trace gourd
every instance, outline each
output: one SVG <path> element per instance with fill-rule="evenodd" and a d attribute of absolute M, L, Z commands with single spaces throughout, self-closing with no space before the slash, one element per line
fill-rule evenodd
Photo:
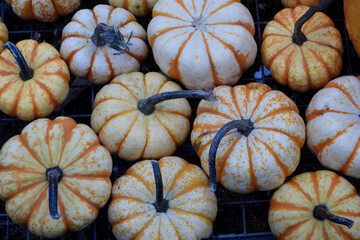
<path fill-rule="evenodd" d="M 207 89 L 216 85 L 233 85 L 237 83 L 244 72 L 254 63 L 257 52 L 257 46 L 253 37 L 255 32 L 253 19 L 248 9 L 238 1 L 226 0 L 213 1 L 169 0 L 159 0 L 155 5 L 153 11 L 153 18 L 150 22 L 148 28 L 148 37 L 150 45 L 153 51 L 155 61 L 163 73 L 175 80 L 179 81 L 188 89 Z"/>
<path fill-rule="evenodd" d="M 64 16 L 69 14 L 76 10 L 80 6 L 81 0 L 61 0 L 63 1 L 43 0 L 40 1 L 36 0 L 24 0 L 20 1 L 16 0 L 5 0 L 12 8 L 15 14 L 22 18 L 26 20 L 31 19 L 36 19 L 40 21 L 48 22 L 52 22 L 57 20 L 60 16 Z"/>
<path fill-rule="evenodd" d="M 151 13 L 153 7 L 157 1 L 158 0 L 108 0 L 109 4 L 114 7 L 119 7 L 127 9 L 129 11 L 137 17 L 141 17 Z"/>
<path fill-rule="evenodd" d="M 269 69 L 275 81 L 292 89 L 300 92 L 304 92 L 322 87 L 330 80 L 338 76 L 342 68 L 342 62 L 343 46 L 341 34 L 335 27 L 331 19 L 321 12 L 315 12 L 322 10 L 332 1 L 325 0 L 314 9 L 310 9 L 304 6 L 299 6 L 293 9 L 287 8 L 282 10 L 275 15 L 274 20 L 269 23 L 265 28 L 262 39 L 261 54 L 265 67 Z"/>
<path fill-rule="evenodd" d="M 98 214 L 98 210 L 104 206 L 111 194 L 111 184 L 110 177 L 112 169 L 112 159 L 108 151 L 100 144 L 96 135 L 87 125 L 77 123 L 69 117 L 59 117 L 54 120 L 42 119 L 35 120 L 26 126 L 19 135 L 14 136 L 3 145 L 0 154 L 0 198 L 6 202 L 5 207 L 8 216 L 16 223 L 27 226 L 32 234 L 49 238 L 59 237 L 69 231 L 74 231 L 82 229 L 94 221 Z"/>
<path fill-rule="evenodd" d="M 167 80 L 165 76 L 159 73 L 153 72 L 145 74 L 138 72 L 127 74 L 123 74 L 113 79 L 110 84 L 103 87 L 97 94 L 94 103 L 94 109 L 91 115 L 91 126 L 98 135 L 102 144 L 107 147 L 112 154 L 116 154 L 121 158 L 130 161 L 141 159 L 156 159 L 170 155 L 185 141 L 190 129 L 190 124 L 189 120 L 191 113 L 191 109 L 189 103 L 184 99 L 173 99 L 175 98 L 194 97 L 211 98 L 211 92 L 189 90 L 186 92 L 181 91 L 180 86 L 173 82 Z"/>
<path fill-rule="evenodd" d="M 15 45 L 9 42 L 4 45 L 5 50 L 0 54 L 0 110 L 11 116 L 15 116 L 19 119 L 29 121 L 38 118 L 47 116 L 51 114 L 55 108 L 63 103 L 69 91 L 69 85 L 70 75 L 69 70 L 66 64 L 60 57 L 60 55 L 54 47 L 47 43 L 38 43 L 33 40 L 22 40 Z"/>
<path fill-rule="evenodd" d="M 359 15 L 360 9 L 360 0 L 344 0 L 344 13 L 346 26 L 349 37 L 353 44 L 358 55 L 360 56 L 360 19 Z"/>
<path fill-rule="evenodd" d="M 314 8 L 323 0 L 281 0 L 282 4 L 287 8 L 293 8 L 300 5 L 307 6 L 313 8 Z"/>
<path fill-rule="evenodd" d="M 61 57 L 68 63 L 71 73 L 80 78 L 85 78 L 96 84 L 102 84 L 123 73 L 127 73 L 140 70 L 140 65 L 146 58 L 148 51 L 146 43 L 146 33 L 142 26 L 137 22 L 135 17 L 129 12 L 121 8 L 116 8 L 106 5 L 96 5 L 93 10 L 85 9 L 80 10 L 73 16 L 72 21 L 65 26 L 62 35 L 62 42 L 60 48 Z"/>
<path fill-rule="evenodd" d="M 216 181 L 220 182 L 226 189 L 241 193 L 248 193 L 257 190 L 267 191 L 278 187 L 284 182 L 286 177 L 293 173 L 300 161 L 300 152 L 305 140 L 305 125 L 294 102 L 283 93 L 272 89 L 265 84 L 257 83 L 251 83 L 234 87 L 226 86 L 217 86 L 213 93 L 218 101 L 206 101 L 202 100 L 199 104 L 191 135 L 191 142 L 201 161 L 201 166 L 210 177 L 212 191 L 216 191 Z"/>
<path fill-rule="evenodd" d="M 2 21 L 1 16 L 0 19 L 0 54 L 3 50 L 3 46 L 8 40 L 8 30 L 6 26 Z"/>
<path fill-rule="evenodd" d="M 164 157 L 158 161 L 152 160 L 146 160 L 137 163 L 127 170 L 126 174 L 116 180 L 112 189 L 112 200 L 109 206 L 108 214 L 114 235 L 118 239 L 186 239 L 190 240 L 195 239 L 199 240 L 210 236 L 212 231 L 212 225 L 217 213 L 217 203 L 215 194 L 209 190 L 209 181 L 206 175 L 198 166 L 187 163 L 184 159 L 177 157 Z"/>
<path fill-rule="evenodd" d="M 360 198 L 357 193 L 355 188 L 344 178 L 330 171 L 324 170 L 320 171 L 303 173 L 295 177 L 283 185 L 275 192 L 270 201 L 269 220 L 269 224 L 272 231 L 277 239 L 297 240 L 308 239 L 360 239 Z"/>
<path fill-rule="evenodd" d="M 307 144 L 309 148 L 317 157 L 323 165 L 333 170 L 340 171 L 349 176 L 360 178 L 360 157 L 359 153 L 360 139 L 360 131 L 359 127 L 360 119 L 360 80 L 353 76 L 343 76 L 330 81 L 325 87 L 314 95 L 309 104 L 306 110 L 306 120 Z"/>

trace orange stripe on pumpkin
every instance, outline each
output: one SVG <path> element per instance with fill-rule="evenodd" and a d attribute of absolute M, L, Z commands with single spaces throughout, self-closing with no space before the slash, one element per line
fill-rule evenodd
<path fill-rule="evenodd" d="M 270 211 L 277 211 L 281 210 L 292 211 L 303 211 L 307 212 L 311 211 L 310 209 L 304 206 L 298 205 L 294 203 L 288 202 L 281 202 L 274 198 L 273 198 L 270 203 Z"/>

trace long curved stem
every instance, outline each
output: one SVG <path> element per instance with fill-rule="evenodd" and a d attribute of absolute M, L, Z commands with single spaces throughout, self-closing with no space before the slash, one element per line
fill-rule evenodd
<path fill-rule="evenodd" d="M 150 115 L 155 109 L 155 105 L 163 101 L 174 99 L 185 98 L 193 98 L 204 99 L 209 101 L 213 101 L 217 98 L 213 95 L 213 90 L 209 91 L 195 90 L 184 90 L 182 91 L 177 91 L 165 92 L 154 95 L 146 99 L 140 100 L 137 105 L 138 110 L 144 114 L 146 115 Z"/>
<path fill-rule="evenodd" d="M 301 46 L 307 39 L 303 32 L 301 31 L 303 24 L 309 20 L 316 12 L 322 11 L 328 7 L 331 3 L 334 0 L 324 0 L 315 8 L 311 8 L 301 17 L 296 21 L 294 31 L 293 38 L 293 42 Z"/>
<path fill-rule="evenodd" d="M 46 172 L 46 178 L 48 182 L 49 188 L 49 210 L 50 214 L 53 219 L 59 219 L 61 216 L 58 211 L 57 207 L 58 191 L 58 182 L 62 179 L 63 175 L 63 173 L 61 169 L 57 166 L 52 168 L 48 168 Z"/>
<path fill-rule="evenodd" d="M 253 124 L 250 120 L 246 120 L 242 119 L 243 120 L 234 120 L 227 123 L 222 127 L 220 129 L 216 134 L 211 144 L 209 152 L 209 157 L 208 162 L 209 166 L 210 184 L 210 191 L 215 192 L 217 187 L 216 166 L 216 155 L 218 148 L 219 145 L 223 137 L 231 130 L 235 128 L 237 128 L 239 132 L 243 135 L 247 137 L 251 132 L 254 129 Z"/>
<path fill-rule="evenodd" d="M 350 229 L 353 225 L 354 223 L 355 222 L 349 219 L 332 214 L 329 210 L 326 205 L 322 204 L 315 206 L 313 213 L 314 218 L 319 219 L 317 220 L 323 221 L 326 219 L 335 223 L 347 226 Z"/>
<path fill-rule="evenodd" d="M 12 54 L 17 62 L 20 69 L 20 76 L 23 81 L 25 81 L 33 78 L 34 73 L 33 69 L 29 67 L 24 58 L 22 54 L 18 48 L 12 43 L 10 42 L 6 42 L 3 47 L 4 49 L 8 49 Z"/>
<path fill-rule="evenodd" d="M 158 161 L 154 160 L 151 160 L 151 162 L 153 169 L 156 187 L 156 200 L 154 204 L 153 204 L 158 212 L 166 212 L 169 207 L 168 201 L 163 197 L 163 185 L 162 178 L 159 166 Z"/>

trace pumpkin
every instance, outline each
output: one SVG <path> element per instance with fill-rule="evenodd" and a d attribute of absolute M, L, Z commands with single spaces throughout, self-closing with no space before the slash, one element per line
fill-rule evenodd
<path fill-rule="evenodd" d="M 303 173 L 295 177 L 280 187 L 273 195 L 270 202 L 270 207 L 268 220 L 272 231 L 277 239 L 292 239 L 296 240 L 307 239 L 360 239 L 360 198 L 357 193 L 355 188 L 344 178 L 330 171 L 324 170 L 320 171 Z"/>
<path fill-rule="evenodd" d="M 96 5 L 93 10 L 85 9 L 80 10 L 73 16 L 72 21 L 65 26 L 63 30 L 60 51 L 61 56 L 68 64 L 72 74 L 80 78 L 85 78 L 96 84 L 102 84 L 107 82 L 116 76 L 125 73 L 139 71 L 141 62 L 146 58 L 148 51 L 146 43 L 146 33 L 142 26 L 137 22 L 135 17 L 129 12 L 121 8 L 116 8 L 106 5 Z"/>
<path fill-rule="evenodd" d="M 70 76 L 68 68 L 65 62 L 60 58 L 60 54 L 54 47 L 47 43 L 38 43 L 33 40 L 22 40 L 15 45 L 9 42 L 4 45 L 5 50 L 0 54 L 0 110 L 11 116 L 15 116 L 20 119 L 28 121 L 41 117 L 49 116 L 55 108 L 63 103 L 69 91 L 69 84 Z"/>
<path fill-rule="evenodd" d="M 217 101 L 206 101 L 202 100 L 199 104 L 191 135 L 191 142 L 201 161 L 202 167 L 210 177 L 212 191 L 216 190 L 216 181 L 220 182 L 224 187 L 232 191 L 243 193 L 247 193 L 257 190 L 271 190 L 281 185 L 285 180 L 296 168 L 300 159 L 300 151 L 305 141 L 305 125 L 294 102 L 282 92 L 273 90 L 265 84 L 257 83 L 250 83 L 246 85 L 239 85 L 234 87 L 226 86 L 216 87 L 213 93 Z"/>
<path fill-rule="evenodd" d="M 60 16 L 64 16 L 69 14 L 76 10 L 80 6 L 81 0 L 61 0 L 63 1 L 55 0 L 57 1 L 51 0 L 40 0 L 42 1 L 34 0 L 24 0 L 20 1 L 16 0 L 5 0 L 12 8 L 15 14 L 22 18 L 26 20 L 31 19 L 36 19 L 40 21 L 48 22 L 52 22 L 57 20 Z"/>
<path fill-rule="evenodd" d="M 360 178 L 360 156 L 359 152 L 360 140 L 359 126 L 360 121 L 359 117 L 360 113 L 360 80 L 352 76 L 343 76 L 331 81 L 321 90 L 314 95 L 309 104 L 306 110 L 306 118 L 307 144 L 309 148 L 317 157 L 322 164 L 327 167 L 334 170 L 340 171 L 349 176 Z"/>
<path fill-rule="evenodd" d="M 313 8 L 314 8 L 323 0 L 281 0 L 282 4 L 287 8 L 293 8 L 300 5 L 307 6 Z"/>
<path fill-rule="evenodd" d="M 119 7 L 127 9 L 129 11 L 133 14 L 138 17 L 141 17 L 146 15 L 151 12 L 151 11 L 157 0 L 108 0 L 109 4 L 114 7 Z"/>
<path fill-rule="evenodd" d="M 211 97 L 212 92 L 196 91 L 197 90 L 179 91 L 182 89 L 177 84 L 171 81 L 167 81 L 166 77 L 160 73 L 152 72 L 145 74 L 138 72 L 127 74 L 123 74 L 113 79 L 110 84 L 103 87 L 97 94 L 94 103 L 94 109 L 91 115 L 91 125 L 93 129 L 99 136 L 101 143 L 106 146 L 112 154 L 117 154 L 119 157 L 129 161 L 140 159 L 156 159 L 170 155 L 186 140 L 190 129 L 190 124 L 189 120 L 191 113 L 191 109 L 189 103 L 184 99 L 175 99 L 173 98 L 196 97 L 194 94 L 206 99 Z M 174 99 L 164 102 L 160 102 L 168 99 Z M 188 97 L 185 93 L 189 93 Z"/>
<path fill-rule="evenodd" d="M 344 13 L 346 26 L 349 37 L 353 44 L 358 55 L 360 56 L 360 19 L 359 15 L 360 9 L 360 0 L 344 0 Z"/>
<path fill-rule="evenodd" d="M 150 22 L 148 28 L 148 39 L 153 51 L 155 61 L 162 71 L 164 73 L 173 79 L 179 81 L 188 89 L 207 89 L 216 85 L 233 85 L 237 83 L 243 73 L 247 69 L 254 63 L 257 52 L 257 45 L 253 37 L 255 32 L 253 19 L 248 9 L 238 1 L 228 0 L 207 1 L 175 0 L 159 0 L 155 5 L 153 11 L 153 18 Z"/>
<path fill-rule="evenodd" d="M 112 199 L 108 211 L 109 220 L 112 226 L 113 233 L 117 239 L 179 239 L 198 240 L 209 237 L 212 231 L 212 224 L 215 219 L 217 211 L 217 203 L 215 194 L 209 190 L 209 181 L 206 175 L 198 166 L 187 163 L 184 159 L 177 157 L 163 157 L 159 162 L 146 160 L 137 163 L 130 168 L 125 175 L 116 180 L 112 189 Z"/>
<path fill-rule="evenodd" d="M 340 32 L 335 27 L 331 19 L 324 14 L 316 11 L 323 8 L 330 1 L 326 0 L 321 3 L 316 9 L 310 9 L 304 6 L 299 6 L 293 9 L 285 8 L 276 14 L 273 21 L 269 22 L 265 28 L 262 39 L 261 54 L 264 65 L 270 70 L 272 76 L 279 84 L 287 86 L 292 89 L 300 92 L 304 92 L 322 87 L 329 81 L 339 75 L 342 67 L 343 44 Z"/>
<path fill-rule="evenodd" d="M 87 125 L 77 123 L 69 117 L 59 117 L 54 120 L 40 119 L 34 121 L 26 126 L 19 135 L 14 136 L 5 143 L 0 152 L 0 198 L 6 202 L 5 207 L 8 216 L 16 223 L 27 226 L 31 233 L 42 237 L 53 238 L 61 236 L 67 231 L 74 231 L 82 229 L 94 221 L 100 208 L 104 206 L 111 194 L 111 184 L 110 177 L 112 169 L 112 159 L 108 151 L 100 144 L 96 135 Z"/>
<path fill-rule="evenodd" d="M 8 30 L 6 26 L 2 21 L 1 16 L 0 19 L 0 54 L 3 50 L 3 46 L 8 40 Z"/>

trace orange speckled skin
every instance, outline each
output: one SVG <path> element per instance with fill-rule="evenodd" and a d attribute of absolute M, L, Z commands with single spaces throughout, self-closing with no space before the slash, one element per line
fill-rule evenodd
<path fill-rule="evenodd" d="M 116 238 L 123 240 L 132 239 L 155 240 L 161 239 L 184 240 L 198 240 L 209 237 L 212 231 L 212 225 L 217 213 L 217 203 L 215 194 L 209 190 L 209 181 L 206 175 L 198 166 L 187 163 L 184 159 L 176 157 L 165 157 L 159 160 L 159 165 L 162 176 L 164 192 L 164 199 L 168 200 L 169 208 L 166 212 L 157 212 L 154 206 L 156 194 L 155 195 L 156 188 L 152 166 L 149 160 L 142 161 L 132 166 L 126 173 L 115 182 L 112 191 L 112 199 L 108 210 L 109 220 L 112 225 L 113 232 Z"/>
<path fill-rule="evenodd" d="M 257 82 L 233 87 L 221 86 L 215 88 L 214 93 L 218 101 L 210 102 L 202 100 L 199 105 L 191 136 L 191 142 L 200 158 L 203 169 L 209 175 L 208 160 L 208 154 L 210 146 L 217 131 L 225 124 L 233 120 L 250 119 L 254 126 L 254 128 L 247 138 L 235 129 L 228 132 L 222 140 L 217 151 L 216 160 L 217 179 L 223 186 L 232 191 L 243 193 L 247 193 L 257 190 L 271 190 L 281 185 L 285 180 L 296 168 L 300 159 L 300 151 L 305 141 L 305 125 L 294 102 L 280 91 L 275 91 L 266 85 Z"/>
<path fill-rule="evenodd" d="M 69 88 L 70 73 L 66 63 L 60 57 L 60 55 L 54 47 L 47 43 L 38 43 L 33 40 L 23 40 L 15 44 L 23 55 L 29 67 L 34 70 L 33 78 L 25 81 L 22 80 L 19 73 L 20 69 L 15 59 L 9 50 L 4 50 L 0 56 L 0 110 L 11 116 L 15 116 L 20 119 L 28 121 L 41 117 L 45 117 L 51 114 L 56 107 L 62 104 L 68 94 Z"/>
<path fill-rule="evenodd" d="M 177 147 L 183 143 L 188 135 L 190 128 L 190 124 L 189 120 L 191 113 L 190 105 L 186 99 L 178 99 L 170 100 L 159 103 L 155 106 L 155 111 L 149 115 L 145 115 L 138 110 L 137 105 L 138 101 L 159 93 L 173 91 L 178 91 L 182 90 L 180 86 L 171 81 L 167 81 L 166 77 L 160 73 L 152 72 L 145 74 L 136 71 L 135 73 L 121 75 L 112 80 L 111 83 L 105 86 L 97 93 L 94 104 L 94 110 L 91 116 L 91 125 L 94 130 L 99 136 L 101 143 L 105 145 L 112 154 L 116 154 L 120 157 L 126 160 L 131 161 L 139 159 L 156 159 L 170 155 L 175 151 Z"/>
<path fill-rule="evenodd" d="M 0 20 L 0 54 L 3 50 L 3 46 L 8 40 L 8 30 L 5 24 L 3 23 L 1 17 Z"/>
<path fill-rule="evenodd" d="M 292 38 L 293 36 L 295 22 L 310 8 L 303 6 L 299 6 L 293 9 L 287 8 L 277 13 L 274 18 L 266 27 L 263 34 L 263 42 L 261 48 L 261 54 L 264 64 L 270 71 L 274 79 L 280 84 L 285 85 L 294 90 L 304 92 L 322 87 L 329 81 L 339 75 L 342 67 L 343 44 L 340 32 L 335 27 L 331 19 L 319 11 L 303 25 L 302 30 L 308 40 L 300 46 L 293 42 Z"/>
<path fill-rule="evenodd" d="M 171 78 L 181 82 L 188 89 L 207 89 L 214 86 L 226 84 L 227 85 L 233 85 L 237 83 L 244 72 L 254 63 L 257 52 L 257 45 L 253 37 L 255 32 L 253 19 L 248 9 L 237 0 L 205 0 L 201 1 L 183 0 L 159 0 L 155 5 L 152 13 L 153 17 L 148 26 L 148 39 L 153 51 L 155 61 L 162 71 Z"/>
<path fill-rule="evenodd" d="M 281 0 L 282 4 L 287 8 L 293 8 L 300 5 L 307 6 L 313 8 L 314 8 L 323 0 Z"/>
<path fill-rule="evenodd" d="M 350 38 L 355 48 L 358 55 L 360 56 L 360 14 L 359 16 L 360 8 L 360 0 L 344 0 L 344 11 L 346 27 Z"/>
<path fill-rule="evenodd" d="M 360 198 L 357 193 L 355 188 L 344 178 L 330 171 L 323 170 L 321 171 L 303 173 L 295 177 L 280 187 L 274 194 L 270 202 L 269 219 L 270 227 L 276 238 L 282 240 L 312 240 L 327 239 L 350 240 L 360 239 Z M 334 223 L 328 220 L 320 221 L 313 217 L 313 210 L 315 205 L 325 204 L 332 214 L 353 220 L 354 224 L 350 230 L 345 226 Z"/>
<path fill-rule="evenodd" d="M 52 121 L 47 119 L 39 119 L 31 123 L 24 128 L 21 135 L 17 135 L 8 140 L 1 149 L 0 156 L 0 198 L 6 201 L 6 212 L 13 221 L 22 225 L 26 225 L 33 234 L 49 238 L 59 237 L 69 231 L 74 231 L 82 229 L 94 221 L 100 208 L 104 206 L 110 196 L 111 190 L 111 184 L 110 177 L 112 169 L 112 161 L 110 153 L 101 145 L 95 133 L 86 125 L 77 123 L 70 118 L 59 117 Z M 58 184 L 58 209 L 61 216 L 58 220 L 52 219 L 49 212 L 48 193 L 48 183 L 46 179 L 46 169 L 57 166 L 63 171 L 64 176 Z"/>
<path fill-rule="evenodd" d="M 127 9 L 129 11 L 135 15 L 135 16 L 140 17 L 144 16 L 150 13 L 151 13 L 153 7 L 157 1 L 158 0 L 108 0 L 109 4 L 114 7 L 119 7 Z"/>
<path fill-rule="evenodd" d="M 62 43 L 60 47 L 60 53 L 62 58 L 67 62 L 72 73 L 76 76 L 81 78 L 85 78 L 96 84 L 103 84 L 109 81 L 113 78 L 123 73 L 128 73 L 140 70 L 141 63 L 145 60 L 148 52 L 148 48 L 146 44 L 146 33 L 143 27 L 137 22 L 135 17 L 131 13 L 124 9 L 120 8 L 114 8 L 108 5 L 100 5 L 95 6 L 93 10 L 85 9 L 80 10 L 73 16 L 72 21 L 64 27 L 62 35 Z M 131 33 L 133 34 L 129 42 L 129 50 L 119 54 L 119 52 L 106 44 L 102 46 L 95 45 L 91 39 L 94 33 L 96 26 L 101 23 L 118 28 L 127 43 Z"/>
<path fill-rule="evenodd" d="M 76 10 L 80 6 L 81 0 L 20 0 L 22 1 L 16 0 L 5 0 L 12 8 L 15 13 L 20 17 L 24 19 L 36 19 L 40 21 L 47 22 L 53 22 L 57 20 L 60 16 L 64 16 L 69 14 Z"/>
<path fill-rule="evenodd" d="M 307 144 L 310 149 L 317 157 L 322 164 L 332 169 L 343 172 L 345 174 L 353 177 L 360 178 L 360 156 L 359 152 L 360 144 L 360 80 L 353 76 L 343 76 L 331 81 L 321 90 L 314 95 L 310 102 L 306 111 L 306 118 Z"/>

